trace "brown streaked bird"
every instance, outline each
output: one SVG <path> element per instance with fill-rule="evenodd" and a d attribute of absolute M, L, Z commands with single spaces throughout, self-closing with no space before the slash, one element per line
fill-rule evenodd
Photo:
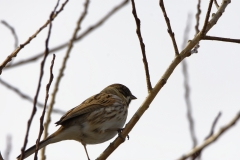
<path fill-rule="evenodd" d="M 131 100 L 137 99 L 131 92 L 127 87 L 121 84 L 113 84 L 103 89 L 100 93 L 87 99 L 76 107 L 70 110 L 64 115 L 62 116 L 60 120 L 55 123 L 62 126 L 59 129 L 47 138 L 39 143 L 39 149 L 43 148 L 49 144 L 54 143 L 65 140 L 75 140 L 82 143 L 88 158 L 90 160 L 86 147 L 87 144 L 97 144 L 102 143 L 109 140 L 119 133 L 126 121 L 127 116 L 128 112 L 128 108 Z M 24 158 L 26 158 L 35 152 L 35 145 L 25 151 Z M 21 155 L 16 158 L 19 159 Z"/>

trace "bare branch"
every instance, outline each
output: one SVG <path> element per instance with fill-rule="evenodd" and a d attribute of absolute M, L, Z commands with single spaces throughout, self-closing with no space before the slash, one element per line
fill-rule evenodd
<path fill-rule="evenodd" d="M 7 144 L 6 149 L 4 153 L 5 160 L 9 160 L 9 156 L 12 150 L 12 137 L 9 133 L 6 138 L 7 140 Z M 1 160 L 1 157 L 0 159 Z"/>
<path fill-rule="evenodd" d="M 125 6 L 129 1 L 130 0 L 125 0 L 115 7 L 101 19 L 96 23 L 87 28 L 83 33 L 76 37 L 76 39 L 74 39 L 74 43 L 77 42 L 81 41 L 84 38 L 90 33 L 98 28 L 103 24 L 115 13 Z M 36 61 L 44 55 L 44 52 L 41 52 L 32 57 L 28 59 L 19 61 L 20 62 L 15 63 L 10 66 L 6 66 L 5 69 L 13 68 L 14 67 Z M 49 53 L 55 53 L 55 52 L 60 50 L 66 47 L 67 47 L 69 42 L 66 42 L 56 47 L 49 50 Z"/>
<path fill-rule="evenodd" d="M 50 22 L 49 20 L 41 27 L 30 37 L 29 38 L 27 41 L 22 44 L 20 44 L 20 46 L 14 51 L 4 60 L 0 66 L 0 76 L 2 72 L 2 70 L 7 64 L 8 63 L 12 60 L 12 58 L 17 56 L 18 52 L 28 44 L 30 43 L 32 39 L 33 39 L 47 26 Z M 62 5 L 62 7 L 54 14 L 52 20 L 51 20 L 52 22 L 63 9 L 66 4 L 67 4 L 68 0 L 66 0 Z"/>
<path fill-rule="evenodd" d="M 238 113 L 228 124 L 221 128 L 218 132 L 207 139 L 200 145 L 197 147 L 196 147 L 188 153 L 183 156 L 177 160 L 184 160 L 192 156 L 198 152 L 206 148 L 206 147 L 214 142 L 222 135 L 232 127 L 233 127 L 240 118 L 240 112 L 238 112 Z"/>
<path fill-rule="evenodd" d="M 150 77 L 148 64 L 146 55 L 145 46 L 141 33 L 141 22 L 137 15 L 136 8 L 135 9 L 135 4 L 134 0 L 131 0 L 132 4 L 132 13 L 134 17 L 136 24 L 137 27 L 136 32 L 140 43 L 143 59 L 144 66 L 145 70 L 146 79 L 147 83 L 148 92 L 151 92 L 152 88 Z"/>
<path fill-rule="evenodd" d="M 29 101 L 29 102 L 33 103 L 33 98 L 32 98 L 26 94 L 24 93 L 20 90 L 14 86 L 13 86 L 0 78 L 0 83 L 4 86 L 8 88 L 8 89 L 12 91 L 18 95 L 22 98 Z M 53 109 L 53 112 L 58 114 L 62 115 L 66 112 L 59 109 Z M 45 105 L 40 102 L 37 102 L 37 106 L 43 108 L 44 106 Z"/>
<path fill-rule="evenodd" d="M 56 16 L 54 13 L 59 3 L 59 0 L 58 1 L 53 11 L 50 15 L 50 17 L 48 21 L 50 22 L 49 30 L 48 35 L 46 42 L 46 49 L 45 54 L 41 63 L 40 72 L 39 80 L 36 93 L 34 100 L 33 109 L 29 120 L 28 121 L 27 129 L 25 137 L 24 144 L 21 150 L 21 153 L 20 160 L 24 159 L 23 158 L 25 153 L 24 152 L 26 147 L 29 131 L 31 124 L 33 118 L 35 114 L 37 109 L 36 106 L 37 101 L 41 86 L 41 83 L 44 72 L 44 67 L 48 54 L 49 54 L 48 49 L 48 43 L 51 31 L 52 22 L 53 20 Z M 43 114 L 44 116 L 46 105 L 46 100 L 45 102 L 45 106 L 44 107 Z M 38 148 L 38 144 L 39 142 L 37 139 L 36 149 Z M 36 157 L 37 152 L 37 150 L 34 159 L 37 160 L 37 155 Z"/>
<path fill-rule="evenodd" d="M 175 56 L 178 56 L 179 54 L 179 52 L 175 38 L 174 32 L 173 32 L 171 27 L 169 18 L 168 17 L 165 9 L 163 0 L 160 0 L 159 3 L 160 7 L 162 10 L 168 29 L 168 32 L 170 36 L 171 37 L 175 52 Z"/>
<path fill-rule="evenodd" d="M 39 148 L 39 144 L 41 137 L 42 134 L 44 129 L 43 123 L 45 114 L 46 106 L 47 108 L 47 103 L 49 95 L 49 90 L 54 77 L 52 72 L 54 64 L 55 56 L 55 54 L 53 54 L 53 58 L 51 62 L 50 71 L 50 76 L 49 81 L 46 87 L 46 93 L 44 106 L 41 117 L 40 118 L 40 126 L 39 133 L 38 137 L 36 141 L 36 147 L 35 151 L 34 160 L 35 160 L 39 159 L 37 157 L 38 150 Z M 45 43 L 45 54 L 44 59 L 46 59 L 45 56 L 46 58 L 49 54 L 49 47 L 48 49 L 49 41 L 50 37 L 52 28 L 52 19 L 54 15 L 54 13 L 59 4 L 59 0 L 58 0 L 54 8 L 49 17 L 49 21 L 50 21 L 48 33 Z"/>
<path fill-rule="evenodd" d="M 226 42 L 230 42 L 233 43 L 231 42 L 236 43 L 240 43 L 240 39 L 236 39 L 226 38 L 221 37 L 207 36 L 208 35 L 205 36 L 201 39 L 206 40 L 213 40 Z"/>
<path fill-rule="evenodd" d="M 193 148 L 197 145 L 197 141 L 194 126 L 194 120 L 192 114 L 192 107 L 190 97 L 190 88 L 189 83 L 188 70 L 187 63 L 184 59 L 184 61 L 182 61 L 182 70 L 184 78 L 184 79 L 185 99 L 187 110 L 187 116 L 189 124 L 190 133 L 193 144 Z M 191 14 L 188 14 L 188 16 L 185 30 L 184 31 L 184 36 L 182 48 L 187 44 L 187 42 L 189 35 L 191 23 Z"/>
<path fill-rule="evenodd" d="M 196 18 L 195 33 L 196 36 L 200 31 L 199 28 L 200 17 L 201 11 L 200 4 L 201 6 L 201 0 L 198 0 L 197 8 L 197 12 L 195 16 Z M 200 47 L 199 43 L 198 43 L 191 52 L 191 54 L 196 53 L 198 53 L 198 48 Z"/>
<path fill-rule="evenodd" d="M 16 34 L 15 29 L 5 21 L 3 20 L 0 22 L 7 27 L 9 29 L 10 29 L 11 32 L 14 38 L 15 43 L 14 44 L 14 49 L 16 49 L 18 45 L 18 38 Z"/>
<path fill-rule="evenodd" d="M 221 113 L 220 111 L 214 120 L 212 125 L 211 130 L 208 136 L 206 136 L 205 140 L 206 140 L 211 137 L 214 133 L 214 130 L 217 123 L 221 115 Z"/>
<path fill-rule="evenodd" d="M 203 28 L 202 29 L 202 33 L 201 31 L 202 35 L 202 36 L 207 34 L 205 33 L 208 22 L 210 15 L 213 2 L 213 0 L 210 0 L 208 8 L 205 19 Z"/>
<path fill-rule="evenodd" d="M 213 122 L 210 133 L 205 139 L 205 140 L 212 136 L 214 133 L 215 126 L 221 115 L 221 112 L 219 112 L 219 113 Z M 194 160 L 199 157 L 200 159 L 202 151 L 203 150 L 199 150 L 199 151 L 192 155 L 192 160 Z"/>
<path fill-rule="evenodd" d="M 222 0 L 222 4 L 219 7 L 217 11 L 212 17 L 210 21 L 208 23 L 206 27 L 205 35 L 215 24 L 216 24 L 219 19 L 223 14 L 228 4 L 230 4 L 231 0 Z M 186 53 L 188 56 L 192 53 L 188 51 L 190 47 L 191 49 L 196 46 L 197 46 L 200 40 L 202 40 L 203 36 L 202 35 L 202 31 L 201 31 L 196 35 L 195 35 L 194 39 L 191 40 L 182 52 L 184 57 Z"/>
<path fill-rule="evenodd" d="M 55 99 L 57 94 L 60 82 L 64 74 L 64 71 L 66 67 L 66 64 L 73 46 L 75 40 L 77 36 L 77 34 L 81 28 L 81 24 L 85 17 L 86 17 L 88 9 L 89 4 L 89 0 L 86 0 L 84 4 L 84 10 L 82 14 L 80 16 L 77 22 L 77 24 L 71 39 L 70 38 L 68 49 L 64 58 L 61 69 L 60 70 L 55 84 L 53 94 L 52 92 L 52 97 L 48 111 L 46 121 L 44 125 L 45 126 L 44 135 L 44 139 L 47 138 L 48 134 L 48 127 L 50 123 L 51 119 L 50 118 L 54 103 L 55 103 Z M 41 152 L 42 158 L 45 159 L 45 155 L 44 157 L 45 151 L 45 147 L 44 147 Z"/>
<path fill-rule="evenodd" d="M 48 83 L 46 87 L 46 94 L 44 108 L 42 112 L 42 116 L 40 118 L 40 127 L 39 134 L 36 144 L 36 148 L 34 160 L 35 159 L 37 160 L 37 156 L 39 145 L 39 144 L 41 137 L 42 134 L 44 129 L 43 124 L 45 112 L 46 108 L 49 95 L 49 90 L 54 77 L 53 73 L 52 69 L 53 70 L 54 63 L 55 59 L 55 54 L 53 54 L 53 58 L 51 63 L 50 72 L 50 78 Z"/>
<path fill-rule="evenodd" d="M 0 160 L 4 160 L 1 154 L 1 151 L 0 154 Z"/>
<path fill-rule="evenodd" d="M 215 5 L 218 10 L 219 6 L 217 0 L 214 0 Z"/>
<path fill-rule="evenodd" d="M 197 8 L 197 12 L 195 18 L 196 16 L 196 22 L 195 29 L 195 33 L 198 34 L 200 30 L 199 29 L 199 25 L 201 10 L 200 6 L 201 4 L 201 0 L 198 0 Z"/>
<path fill-rule="evenodd" d="M 107 159 L 112 152 L 122 143 L 123 143 L 123 140 L 129 133 L 148 108 L 158 93 L 160 91 L 167 81 L 169 77 L 170 77 L 174 70 L 183 59 L 191 55 L 191 51 L 198 43 L 201 39 L 201 36 L 199 32 L 194 38 L 191 42 L 189 42 L 185 48 L 179 55 L 175 57 L 163 75 L 152 90 L 148 95 L 142 104 L 127 124 L 121 133 L 121 137 L 118 136 L 103 152 L 97 159 L 98 160 L 103 160 Z M 223 13 L 225 8 L 226 8 L 229 3 L 230 0 L 227 1 L 225 0 L 224 1 L 219 8 L 214 17 L 213 16 L 206 28 L 206 32 L 210 30 L 214 25 Z"/>

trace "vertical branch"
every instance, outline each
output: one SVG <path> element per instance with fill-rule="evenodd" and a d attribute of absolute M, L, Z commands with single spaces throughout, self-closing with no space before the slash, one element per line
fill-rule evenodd
<path fill-rule="evenodd" d="M 54 63 L 55 58 L 55 54 L 53 54 L 53 58 L 51 63 L 50 72 L 50 78 L 48 83 L 46 87 L 46 94 L 44 106 L 41 117 L 40 118 L 40 126 L 38 138 L 36 142 L 36 147 L 35 151 L 34 160 L 37 160 L 37 155 L 39 147 L 39 144 L 41 137 L 42 134 L 44 129 L 43 124 L 46 108 L 49 95 L 49 92 L 50 86 L 53 80 L 53 75 L 52 71 Z M 51 13 L 49 19 L 50 22 L 49 27 L 48 33 L 45 43 L 45 56 L 46 58 L 49 54 L 49 50 L 48 46 L 51 33 L 52 26 L 52 22 L 51 19 L 52 19 L 57 7 L 58 7 L 59 3 L 59 0 L 58 0 L 56 5 L 55 5 L 54 9 Z"/>
<path fill-rule="evenodd" d="M 54 77 L 53 73 L 52 69 L 53 70 L 54 63 L 55 59 L 55 54 L 53 54 L 53 58 L 51 63 L 50 72 L 50 78 L 48 83 L 46 87 L 46 94 L 44 108 L 42 112 L 42 116 L 40 118 L 40 128 L 38 138 L 36 144 L 36 148 L 35 152 L 34 159 L 37 160 L 37 156 L 39 145 L 39 144 L 41 137 L 42 134 L 44 129 L 43 125 L 44 117 L 46 109 L 48 99 L 49 95 L 49 90 Z"/>
<path fill-rule="evenodd" d="M 186 60 L 183 60 L 182 63 L 182 70 L 184 78 L 184 82 L 185 96 L 184 96 L 186 104 L 187 110 L 187 116 L 189 124 L 190 133 L 193 144 L 193 148 L 197 145 L 197 141 L 194 126 L 194 120 L 192 114 L 192 107 L 190 97 L 190 91 L 189 80 L 188 69 Z M 184 31 L 184 36 L 182 48 L 184 48 L 187 43 L 187 42 L 189 35 L 191 23 L 191 17 L 192 17 L 189 13 L 187 20 L 186 27 Z"/>
<path fill-rule="evenodd" d="M 12 137 L 9 133 L 9 135 L 7 135 L 7 144 L 6 149 L 4 154 L 5 160 L 9 160 L 9 156 L 11 151 L 12 151 Z M 0 159 L 1 160 L 1 157 Z"/>
<path fill-rule="evenodd" d="M 206 33 L 204 32 L 206 32 L 206 28 L 209 20 L 210 15 L 213 2 L 213 0 L 210 0 L 209 3 L 208 9 L 206 15 L 203 28 L 202 29 L 202 33 L 201 33 L 203 37 Z"/>
<path fill-rule="evenodd" d="M 160 7 L 162 10 L 168 29 L 168 32 L 170 36 L 171 37 L 175 52 L 175 56 L 178 56 L 179 54 L 179 52 L 175 38 L 174 32 L 173 32 L 171 27 L 169 18 L 168 17 L 165 9 L 163 0 L 160 0 L 159 3 Z"/>
<path fill-rule="evenodd" d="M 195 32 L 195 35 L 199 33 L 200 29 L 199 31 L 199 24 L 200 18 L 201 10 L 200 6 L 201 8 L 201 0 L 198 0 L 197 8 L 197 12 L 195 16 L 196 18 Z"/>
<path fill-rule="evenodd" d="M 134 17 L 136 24 L 137 27 L 136 32 L 140 43 L 143 59 L 143 60 L 145 71 L 146 78 L 148 91 L 149 93 L 152 89 L 152 87 L 150 79 L 149 69 L 147 60 L 146 56 L 145 45 L 143 41 L 143 39 L 141 33 L 141 22 L 137 15 L 136 8 L 135 9 L 135 4 L 134 0 L 131 0 L 132 4 L 132 13 Z"/>
<path fill-rule="evenodd" d="M 60 70 L 57 78 L 56 81 L 53 93 L 52 94 L 52 98 L 49 107 L 47 115 L 45 125 L 44 123 L 45 128 L 44 133 L 44 139 L 46 139 L 48 135 L 48 127 L 50 123 L 51 119 L 51 114 L 57 93 L 58 91 L 59 85 L 63 75 L 64 75 L 64 71 L 66 67 L 66 64 L 73 46 L 74 40 L 76 39 L 78 31 L 80 30 L 80 26 L 85 17 L 86 17 L 88 9 L 89 4 L 89 0 L 86 0 L 84 4 L 84 10 L 80 17 L 78 21 L 75 29 L 71 39 L 69 42 L 69 46 L 63 61 L 62 66 Z M 44 160 L 45 158 L 45 146 L 41 151 L 42 159 Z"/>
<path fill-rule="evenodd" d="M 32 120 L 35 114 L 37 109 L 36 106 L 37 101 L 41 86 L 41 83 L 44 72 L 44 68 L 45 62 L 47 58 L 48 54 L 48 47 L 46 47 L 46 51 L 43 59 L 41 63 L 40 69 L 40 73 L 38 85 L 35 97 L 34 96 L 34 101 L 33 108 L 30 118 L 28 121 L 27 129 L 25 137 L 24 144 L 21 150 L 21 153 L 20 160 L 24 159 L 23 158 L 25 153 L 24 152 L 27 144 L 28 138 L 28 136 Z M 50 21 L 50 25 L 51 23 L 54 18 L 54 13 L 56 9 L 57 5 L 58 7 L 58 2 L 55 8 L 54 7 L 54 12 L 51 13 L 49 23 Z M 47 44 L 48 44 L 48 40 L 50 35 L 50 31 L 49 31 L 48 36 L 46 43 Z M 50 28 L 49 30 L 51 30 L 51 26 Z M 36 142 L 37 144 L 38 146 L 38 142 Z M 35 158 L 36 160 L 36 157 Z"/>
<path fill-rule="evenodd" d="M 0 160 L 4 160 L 1 154 L 1 151 L 0 154 Z"/>

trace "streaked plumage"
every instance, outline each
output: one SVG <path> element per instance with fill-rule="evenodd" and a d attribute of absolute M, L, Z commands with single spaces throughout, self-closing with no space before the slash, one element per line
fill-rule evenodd
<path fill-rule="evenodd" d="M 86 148 L 86 144 L 95 144 L 102 143 L 109 140 L 115 136 L 118 132 L 122 128 L 126 121 L 128 111 L 128 107 L 131 101 L 136 98 L 127 87 L 121 84 L 113 84 L 103 89 L 100 93 L 87 99 L 76 107 L 70 110 L 64 115 L 61 118 L 56 124 L 61 126 L 56 132 L 51 135 L 46 139 L 40 142 L 39 149 L 44 147 L 49 144 L 58 142 L 64 140 L 75 140 L 81 142 L 86 152 L 88 159 L 89 157 Z M 35 145 L 25 151 L 24 159 L 35 152 Z M 19 158 L 20 156 L 16 157 Z"/>

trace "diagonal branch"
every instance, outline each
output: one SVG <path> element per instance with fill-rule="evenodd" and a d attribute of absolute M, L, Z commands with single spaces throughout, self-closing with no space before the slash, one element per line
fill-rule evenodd
<path fill-rule="evenodd" d="M 120 3 L 120 4 L 115 7 L 102 18 L 97 22 L 89 27 L 82 33 L 74 39 L 74 43 L 80 41 L 93 31 L 100 27 L 103 24 L 115 13 L 125 6 L 129 1 L 130 0 L 125 0 Z M 6 66 L 5 69 L 13 68 L 14 67 L 36 61 L 44 55 L 44 52 L 42 52 L 28 59 L 24 60 L 22 60 L 13 64 L 10 66 Z M 69 42 L 66 42 L 62 44 L 49 50 L 49 53 L 55 53 L 55 52 L 60 50 L 66 47 L 67 47 Z"/>
<path fill-rule="evenodd" d="M 0 78 L 0 83 L 4 86 L 8 88 L 10 90 L 11 90 L 22 98 L 29 101 L 29 102 L 33 103 L 33 98 L 32 98 L 26 94 L 22 92 L 22 91 L 8 83 Z M 53 112 L 58 114 L 62 115 L 66 112 L 59 109 L 53 109 Z M 44 107 L 44 104 L 40 103 L 42 102 L 37 102 L 37 105 L 42 108 Z"/>
<path fill-rule="evenodd" d="M 219 8 L 219 4 L 218 4 L 217 0 L 214 0 L 215 5 L 217 9 Z"/>
<path fill-rule="evenodd" d="M 135 9 L 135 4 L 134 0 L 131 0 L 132 4 L 132 13 L 134 17 L 136 24 L 137 27 L 136 32 L 140 43 L 143 59 L 144 66 L 145 70 L 146 79 L 147 83 L 148 92 L 151 92 L 152 88 L 150 77 L 148 64 L 146 55 L 145 46 L 141 33 L 141 22 L 137 15 L 136 8 Z"/>
<path fill-rule="evenodd" d="M 175 38 L 174 32 L 173 32 L 171 27 L 169 18 L 168 17 L 165 9 L 163 0 L 160 0 L 159 3 L 160 7 L 162 10 L 168 29 L 168 32 L 170 36 L 171 37 L 175 52 L 175 56 L 178 56 L 179 54 L 179 52 Z"/>
<path fill-rule="evenodd" d="M 200 145 L 197 147 L 196 147 L 188 153 L 183 156 L 177 160 L 184 160 L 192 156 L 198 152 L 204 149 L 208 146 L 214 142 L 219 138 L 220 138 L 220 136 L 228 130 L 235 125 L 240 118 L 240 112 L 238 112 L 238 113 L 228 124 L 221 128 L 218 132 L 207 139 Z"/>
<path fill-rule="evenodd" d="M 41 27 L 30 37 L 29 38 L 27 41 L 22 44 L 20 44 L 20 46 L 13 51 L 2 63 L 0 66 L 0 76 L 2 72 L 2 70 L 7 64 L 8 63 L 12 60 L 12 58 L 17 56 L 18 52 L 33 40 L 50 22 L 49 20 Z M 67 4 L 68 0 L 66 0 L 62 5 L 62 7 L 54 14 L 52 20 L 50 21 L 53 21 L 57 16 L 64 8 L 65 5 Z"/>
<path fill-rule="evenodd" d="M 148 95 L 144 101 L 136 112 L 127 124 L 121 133 L 121 136 L 118 136 L 103 152 L 97 159 L 98 160 L 103 160 L 107 159 L 112 152 L 122 143 L 123 143 L 123 139 L 126 138 L 126 137 L 133 128 L 144 113 L 149 107 L 152 102 L 158 93 L 166 83 L 169 78 L 175 69 L 181 61 L 185 58 L 189 56 L 191 51 L 201 39 L 201 37 L 200 33 L 196 35 L 192 41 L 188 43 L 184 50 L 178 55 L 180 56 L 176 56 L 171 63 L 150 93 Z M 219 19 L 223 13 L 225 9 L 230 2 L 230 0 L 223 0 L 223 2 L 216 13 L 212 18 L 208 24 L 206 28 L 206 32 L 208 32 L 216 23 Z"/>

